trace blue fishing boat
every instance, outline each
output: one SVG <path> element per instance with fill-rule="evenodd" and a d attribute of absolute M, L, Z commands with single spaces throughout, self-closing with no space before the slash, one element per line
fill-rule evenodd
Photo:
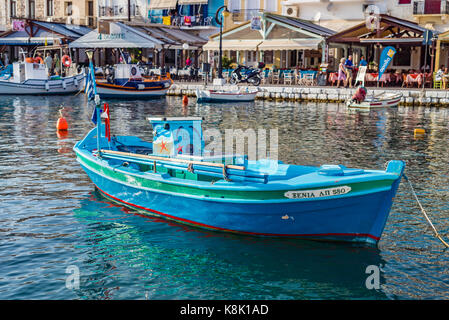
<path fill-rule="evenodd" d="M 250 161 L 246 156 L 233 155 L 229 156 L 208 154 L 204 147 L 201 118 L 170 118 L 162 117 L 148 118 L 153 127 L 153 142 L 144 141 L 134 136 L 110 136 L 109 115 L 103 115 L 107 122 L 102 125 L 99 120 L 96 127 L 74 146 L 77 159 L 96 187 L 104 196 L 121 204 L 160 217 L 201 228 L 257 236 L 294 237 L 318 240 L 345 241 L 376 244 L 379 240 L 386 223 L 406 163 L 396 160 L 390 161 L 385 170 L 371 170 L 347 168 L 342 165 L 325 165 L 318 167 L 285 164 L 279 161 L 267 160 Z"/>

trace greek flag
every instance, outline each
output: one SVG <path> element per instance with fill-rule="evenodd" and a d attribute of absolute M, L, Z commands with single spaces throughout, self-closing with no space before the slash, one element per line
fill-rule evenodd
<path fill-rule="evenodd" d="M 87 75 L 85 78 L 85 94 L 87 95 L 88 101 L 94 99 L 96 93 L 95 92 L 95 78 L 93 70 L 93 66 L 91 67 L 90 67 Z"/>

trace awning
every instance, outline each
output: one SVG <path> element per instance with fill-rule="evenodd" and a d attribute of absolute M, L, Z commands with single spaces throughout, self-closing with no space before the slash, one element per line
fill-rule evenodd
<path fill-rule="evenodd" d="M 31 37 L 24 31 L 14 31 L 10 32 L 6 35 L 4 37 L 0 37 L 0 45 L 21 46 L 26 46 L 43 45 L 47 44 L 50 45 L 55 44 L 59 44 L 62 42 L 60 37 L 56 34 L 43 30 L 39 30 Z"/>
<path fill-rule="evenodd" d="M 369 38 L 365 39 L 361 38 L 359 43 L 381 43 L 385 44 L 406 43 L 422 43 L 424 38 L 420 37 L 406 37 L 404 38 Z"/>
<path fill-rule="evenodd" d="M 206 40 L 200 37 L 178 29 L 166 28 L 162 28 L 159 30 L 161 30 L 176 38 L 180 41 L 182 42 L 193 43 L 198 43 L 203 44 Z"/>
<path fill-rule="evenodd" d="M 148 9 L 172 9 L 176 8 L 176 5 L 178 0 L 151 0 L 149 5 Z"/>
<path fill-rule="evenodd" d="M 33 37 L 10 37 L 6 38 L 0 38 L 0 45 L 19 46 L 38 46 L 58 44 L 60 43 L 60 38 L 53 38 Z"/>
<path fill-rule="evenodd" d="M 178 0 L 178 4 L 181 5 L 188 5 L 203 4 L 207 4 L 208 2 L 208 0 Z"/>
<path fill-rule="evenodd" d="M 283 50 L 311 50 L 318 49 L 320 43 L 324 40 L 316 39 L 300 39 L 296 40 L 286 39 L 279 39 L 277 40 L 265 40 L 257 47 L 260 51 Z"/>
<path fill-rule="evenodd" d="M 263 41 L 261 40 L 223 40 L 222 43 L 222 49 L 225 50 L 248 50 L 252 51 L 257 50 L 258 45 Z M 219 41 L 215 41 L 211 40 L 210 41 L 206 43 L 203 47 L 204 52 L 205 51 L 209 50 L 210 51 L 218 51 L 219 49 Z"/>
<path fill-rule="evenodd" d="M 102 34 L 98 33 L 98 29 L 92 31 L 84 36 L 73 42 L 68 46 L 71 48 L 162 48 L 164 42 L 163 42 L 136 29 L 117 22 L 110 22 L 110 30 L 109 34 Z"/>

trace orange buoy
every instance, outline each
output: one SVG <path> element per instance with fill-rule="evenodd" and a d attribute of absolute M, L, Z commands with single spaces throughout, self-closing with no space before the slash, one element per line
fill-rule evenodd
<path fill-rule="evenodd" d="M 64 131 L 68 130 L 68 124 L 65 118 L 61 117 L 60 117 L 57 122 L 56 127 L 58 131 Z"/>
<path fill-rule="evenodd" d="M 187 95 L 184 95 L 182 100 L 183 104 L 188 104 L 188 99 Z"/>
<path fill-rule="evenodd" d="M 57 121 L 56 126 L 57 130 L 60 131 L 64 131 L 68 130 L 68 125 L 67 120 L 63 117 L 62 112 L 62 110 L 59 110 L 60 116 Z"/>
<path fill-rule="evenodd" d="M 416 128 L 414 131 L 415 136 L 416 135 L 419 134 L 423 134 L 427 133 L 425 131 L 425 129 L 420 128 Z"/>

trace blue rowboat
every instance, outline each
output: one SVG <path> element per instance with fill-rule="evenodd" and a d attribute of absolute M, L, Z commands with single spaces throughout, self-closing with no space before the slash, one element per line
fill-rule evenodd
<path fill-rule="evenodd" d="M 77 160 L 101 193 L 106 197 L 123 205 L 143 211 L 149 214 L 202 228 L 257 236 L 294 237 L 318 240 L 345 241 L 376 244 L 380 239 L 405 167 L 405 162 L 394 160 L 389 162 L 385 170 L 350 169 L 340 165 L 325 165 L 317 167 L 284 164 L 280 161 L 266 160 L 250 161 L 244 156 L 218 156 L 205 155 L 204 144 L 201 127 L 201 118 L 160 118 L 149 119 L 153 126 L 154 138 L 152 143 L 133 136 L 117 136 L 108 141 L 105 126 L 99 124 L 74 146 Z M 102 133 L 97 136 L 97 129 Z"/>

